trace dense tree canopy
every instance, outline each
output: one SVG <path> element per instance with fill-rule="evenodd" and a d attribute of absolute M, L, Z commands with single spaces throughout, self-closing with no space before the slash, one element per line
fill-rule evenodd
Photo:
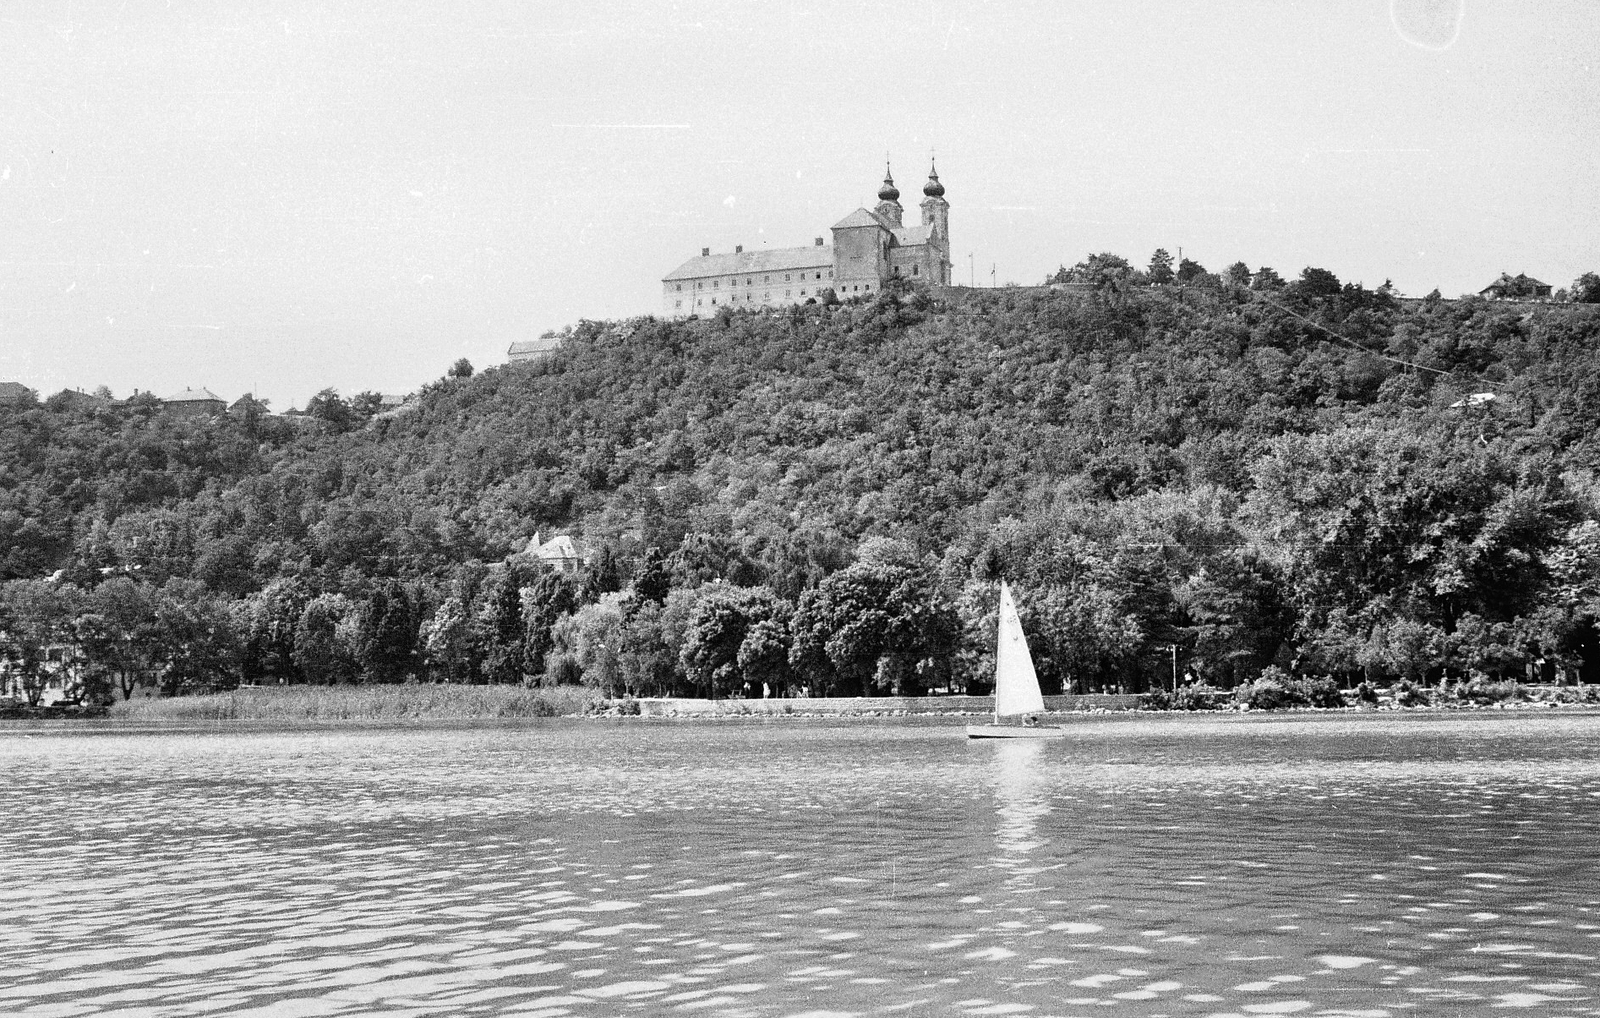
<path fill-rule="evenodd" d="M 552 358 L 441 378 L 396 412 L 327 390 L 307 417 L 277 417 L 252 404 L 215 418 L 173 417 L 147 396 L 0 405 L 0 571 L 10 623 L 0 651 L 24 673 L 46 645 L 73 646 L 108 688 L 157 672 L 175 690 L 244 682 L 577 680 L 629 692 L 755 689 L 872 692 L 982 687 L 997 577 L 1012 579 L 1048 687 L 1142 689 L 1168 672 L 1174 647 L 1182 670 L 1227 686 L 1273 667 L 1347 677 L 1580 668 L 1599 680 L 1600 547 L 1600 316 L 1588 305 L 1513 305 L 1476 299 L 1405 301 L 1309 266 L 1292 282 L 1237 262 L 1218 278 L 1195 265 L 1186 288 L 1149 285 L 1172 258 L 1158 251 L 1147 276 L 1113 254 L 1094 255 L 1058 275 L 1076 286 L 945 292 L 895 289 L 874 299 L 675 321 L 580 322 Z M 589 561 L 578 576 L 554 574 L 525 551 L 534 533 L 574 535 Z"/>

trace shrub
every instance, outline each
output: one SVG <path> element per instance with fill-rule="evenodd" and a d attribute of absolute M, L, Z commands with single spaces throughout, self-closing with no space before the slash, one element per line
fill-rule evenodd
<path fill-rule="evenodd" d="M 1482 706 L 1526 698 L 1527 691 L 1512 680 L 1492 681 L 1486 676 L 1478 674 L 1447 687 L 1442 687 L 1439 692 L 1440 698 L 1446 698 L 1462 703 L 1469 703 Z"/>
<path fill-rule="evenodd" d="M 1234 691 L 1233 700 L 1234 704 L 1244 709 L 1255 710 L 1276 710 L 1303 705 L 1295 691 L 1289 686 L 1275 678 L 1263 675 L 1249 683 L 1240 686 Z"/>
<path fill-rule="evenodd" d="M 1235 690 L 1233 700 L 1237 707 L 1254 710 L 1276 710 L 1302 707 L 1341 708 L 1347 705 L 1336 684 L 1330 677 L 1308 678 L 1295 678 L 1278 666 L 1267 666 L 1254 681 Z"/>
<path fill-rule="evenodd" d="M 545 686 L 568 686 L 582 684 L 583 673 L 581 665 L 573 655 L 563 653 L 554 656 L 549 665 L 545 679 Z"/>
<path fill-rule="evenodd" d="M 1297 683 L 1301 688 L 1301 694 L 1309 706 L 1321 708 L 1342 708 L 1347 706 L 1345 699 L 1332 677 L 1325 677 L 1302 679 Z"/>
<path fill-rule="evenodd" d="M 1402 679 L 1391 687 L 1390 693 L 1394 705 L 1401 707 L 1422 706 L 1430 705 L 1431 699 L 1428 691 L 1408 679 Z"/>
<path fill-rule="evenodd" d="M 1228 698 L 1228 693 L 1223 690 L 1203 684 L 1181 685 L 1171 699 L 1171 709 L 1193 711 L 1222 709 Z"/>
<path fill-rule="evenodd" d="M 1379 695 L 1377 687 L 1368 680 L 1364 680 L 1353 690 L 1354 698 L 1358 703 L 1374 705 L 1379 704 Z"/>
<path fill-rule="evenodd" d="M 1141 695 L 1138 702 L 1138 710 L 1169 711 L 1174 709 L 1174 695 L 1163 688 L 1156 688 Z"/>

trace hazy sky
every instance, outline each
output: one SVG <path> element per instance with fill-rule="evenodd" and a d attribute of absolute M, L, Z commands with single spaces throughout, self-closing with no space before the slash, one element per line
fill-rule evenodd
<path fill-rule="evenodd" d="M 1406 293 L 1477 291 L 1504 269 L 1562 286 L 1600 264 L 1600 2 L 1466 0 L 1409 0 L 1168 2 L 616 3 L 604 6 L 524 0 L 304 2 L 9 0 L 0 8 L 0 375 L 50 393 L 64 387 L 169 390 L 205 385 L 228 400 L 254 388 L 283 410 L 322 389 L 410 391 L 464 355 L 479 367 L 503 361 L 508 343 L 580 320 L 656 312 L 662 275 L 702 248 L 804 245 L 875 194 L 887 151 L 912 216 L 933 149 L 947 190 L 957 278 L 1031 283 L 1092 251 L 1113 250 L 1142 265 L 1159 245 L 1218 269 L 1238 259 L 1292 276 L 1308 263 L 1374 286 L 1389 276 Z"/>

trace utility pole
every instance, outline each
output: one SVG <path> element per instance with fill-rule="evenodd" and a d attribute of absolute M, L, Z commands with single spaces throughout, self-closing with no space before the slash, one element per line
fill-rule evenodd
<path fill-rule="evenodd" d="M 992 262 L 991 271 L 991 288 L 996 288 L 996 264 Z"/>
<path fill-rule="evenodd" d="M 974 255 L 969 252 L 969 288 L 975 287 L 975 280 Z"/>

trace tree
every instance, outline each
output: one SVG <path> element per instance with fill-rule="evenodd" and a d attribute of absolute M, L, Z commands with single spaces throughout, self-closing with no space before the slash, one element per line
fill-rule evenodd
<path fill-rule="evenodd" d="M 450 368 L 448 372 L 448 378 L 466 379 L 472 377 L 474 373 L 474 369 L 468 358 L 462 357 L 455 362 Z"/>
<path fill-rule="evenodd" d="M 924 567 L 883 555 L 884 547 L 865 542 L 855 564 L 830 576 L 802 595 L 792 619 L 790 663 L 804 677 L 836 695 L 913 695 L 943 675 L 955 646 L 959 625 L 955 612 Z"/>
<path fill-rule="evenodd" d="M 472 621 L 472 631 L 480 662 L 478 680 L 490 683 L 515 683 L 521 681 L 525 660 L 524 636 L 526 630 L 522 590 L 534 577 L 522 567 L 507 565 L 492 572 L 480 590 Z"/>
<path fill-rule="evenodd" d="M 1181 284 L 1188 284 L 1206 273 L 1204 266 L 1199 263 L 1188 258 L 1184 258 L 1180 261 L 1176 276 L 1176 281 Z"/>
<path fill-rule="evenodd" d="M 156 675 L 160 666 L 157 591 L 148 584 L 120 575 L 98 585 L 87 597 L 77 629 L 77 635 L 88 661 L 90 671 L 114 681 L 124 700 L 128 700 L 141 682 Z"/>
<path fill-rule="evenodd" d="M 1172 256 L 1165 249 L 1159 248 L 1152 255 L 1147 272 L 1150 283 L 1154 285 L 1164 285 L 1169 284 L 1174 280 L 1173 263 Z"/>
<path fill-rule="evenodd" d="M 1237 287 L 1249 287 L 1251 280 L 1251 272 L 1247 264 L 1242 261 L 1237 261 L 1227 267 L 1222 274 L 1223 280 L 1229 285 Z"/>
<path fill-rule="evenodd" d="M 359 675 L 359 627 L 357 623 L 361 609 L 361 604 L 341 594 L 324 593 L 309 601 L 302 612 L 295 634 L 294 659 L 306 681 L 317 684 L 333 684 L 355 681 Z"/>
<path fill-rule="evenodd" d="M 31 706 L 37 706 L 50 680 L 59 670 L 63 648 L 72 641 L 71 622 L 77 613 L 78 589 L 40 580 L 12 580 L 0 585 L 0 657 L 9 662 L 21 690 Z M 58 667 L 50 665 L 53 656 Z"/>
<path fill-rule="evenodd" d="M 337 432 L 349 431 L 358 422 L 357 415 L 350 405 L 341 398 L 335 389 L 326 387 L 308 401 L 305 412 L 308 416 L 323 422 Z"/>
<path fill-rule="evenodd" d="M 304 610 L 312 595 L 303 582 L 293 577 L 272 581 L 262 590 L 233 605 L 236 629 L 242 641 L 242 664 L 244 677 L 249 681 L 267 681 L 282 684 L 302 681 L 303 677 L 295 657 L 296 636 Z"/>
<path fill-rule="evenodd" d="M 633 592 L 640 599 L 657 603 L 663 603 L 671 586 L 671 578 L 666 559 L 658 546 L 650 546 L 641 560 L 632 585 Z"/>
<path fill-rule="evenodd" d="M 705 588 L 690 618 L 683 638 L 680 659 L 690 681 L 706 687 L 714 699 L 719 689 L 725 694 L 746 687 L 759 688 L 760 676 L 755 670 L 776 650 L 772 642 L 787 644 L 774 631 L 786 629 L 791 609 L 768 588 L 716 584 Z M 751 648 L 744 648 L 752 632 L 764 624 Z M 740 664 L 741 651 L 752 670 L 748 671 Z"/>
<path fill-rule="evenodd" d="M 1251 289 L 1263 292 L 1270 292 L 1281 290 L 1286 284 L 1280 275 L 1271 266 L 1262 266 L 1251 276 Z"/>
<path fill-rule="evenodd" d="M 535 677 L 546 672 L 549 654 L 554 646 L 554 628 L 560 619 L 576 610 L 578 603 L 578 594 L 574 584 L 564 576 L 550 569 L 545 569 L 537 574 L 520 592 L 523 634 L 522 641 L 524 657 L 522 668 L 525 674 Z"/>
<path fill-rule="evenodd" d="M 1573 283 L 1570 289 L 1570 301 L 1577 303 L 1600 303 L 1600 274 L 1593 272 L 1586 272 L 1579 276 Z"/>
<path fill-rule="evenodd" d="M 621 657 L 624 647 L 623 632 L 626 614 L 622 602 L 625 596 L 619 592 L 602 595 L 599 601 L 581 606 L 575 613 L 560 620 L 553 631 L 556 647 L 573 658 L 581 668 L 584 684 L 599 689 L 608 699 L 614 695 L 622 679 Z"/>
<path fill-rule="evenodd" d="M 381 582 L 375 587 L 363 613 L 359 643 L 359 653 L 364 676 L 379 682 L 401 682 L 413 676 L 416 672 L 419 630 L 412 597 L 401 584 L 392 579 Z"/>
<path fill-rule="evenodd" d="M 232 687 L 237 684 L 241 644 L 227 605 L 218 599 L 197 581 L 175 578 L 163 585 L 158 594 L 156 620 L 157 647 L 163 665 L 162 688 L 167 695 L 179 695 Z"/>
<path fill-rule="evenodd" d="M 1089 285 L 1097 289 L 1112 287 L 1131 280 L 1135 272 L 1126 259 L 1111 252 L 1093 253 L 1069 269 L 1063 266 L 1046 282 L 1057 283 L 1073 283 Z"/>
<path fill-rule="evenodd" d="M 1337 276 L 1329 270 L 1307 266 L 1302 271 L 1298 280 L 1291 287 L 1292 291 L 1301 297 L 1312 300 L 1340 296 L 1341 284 Z"/>

